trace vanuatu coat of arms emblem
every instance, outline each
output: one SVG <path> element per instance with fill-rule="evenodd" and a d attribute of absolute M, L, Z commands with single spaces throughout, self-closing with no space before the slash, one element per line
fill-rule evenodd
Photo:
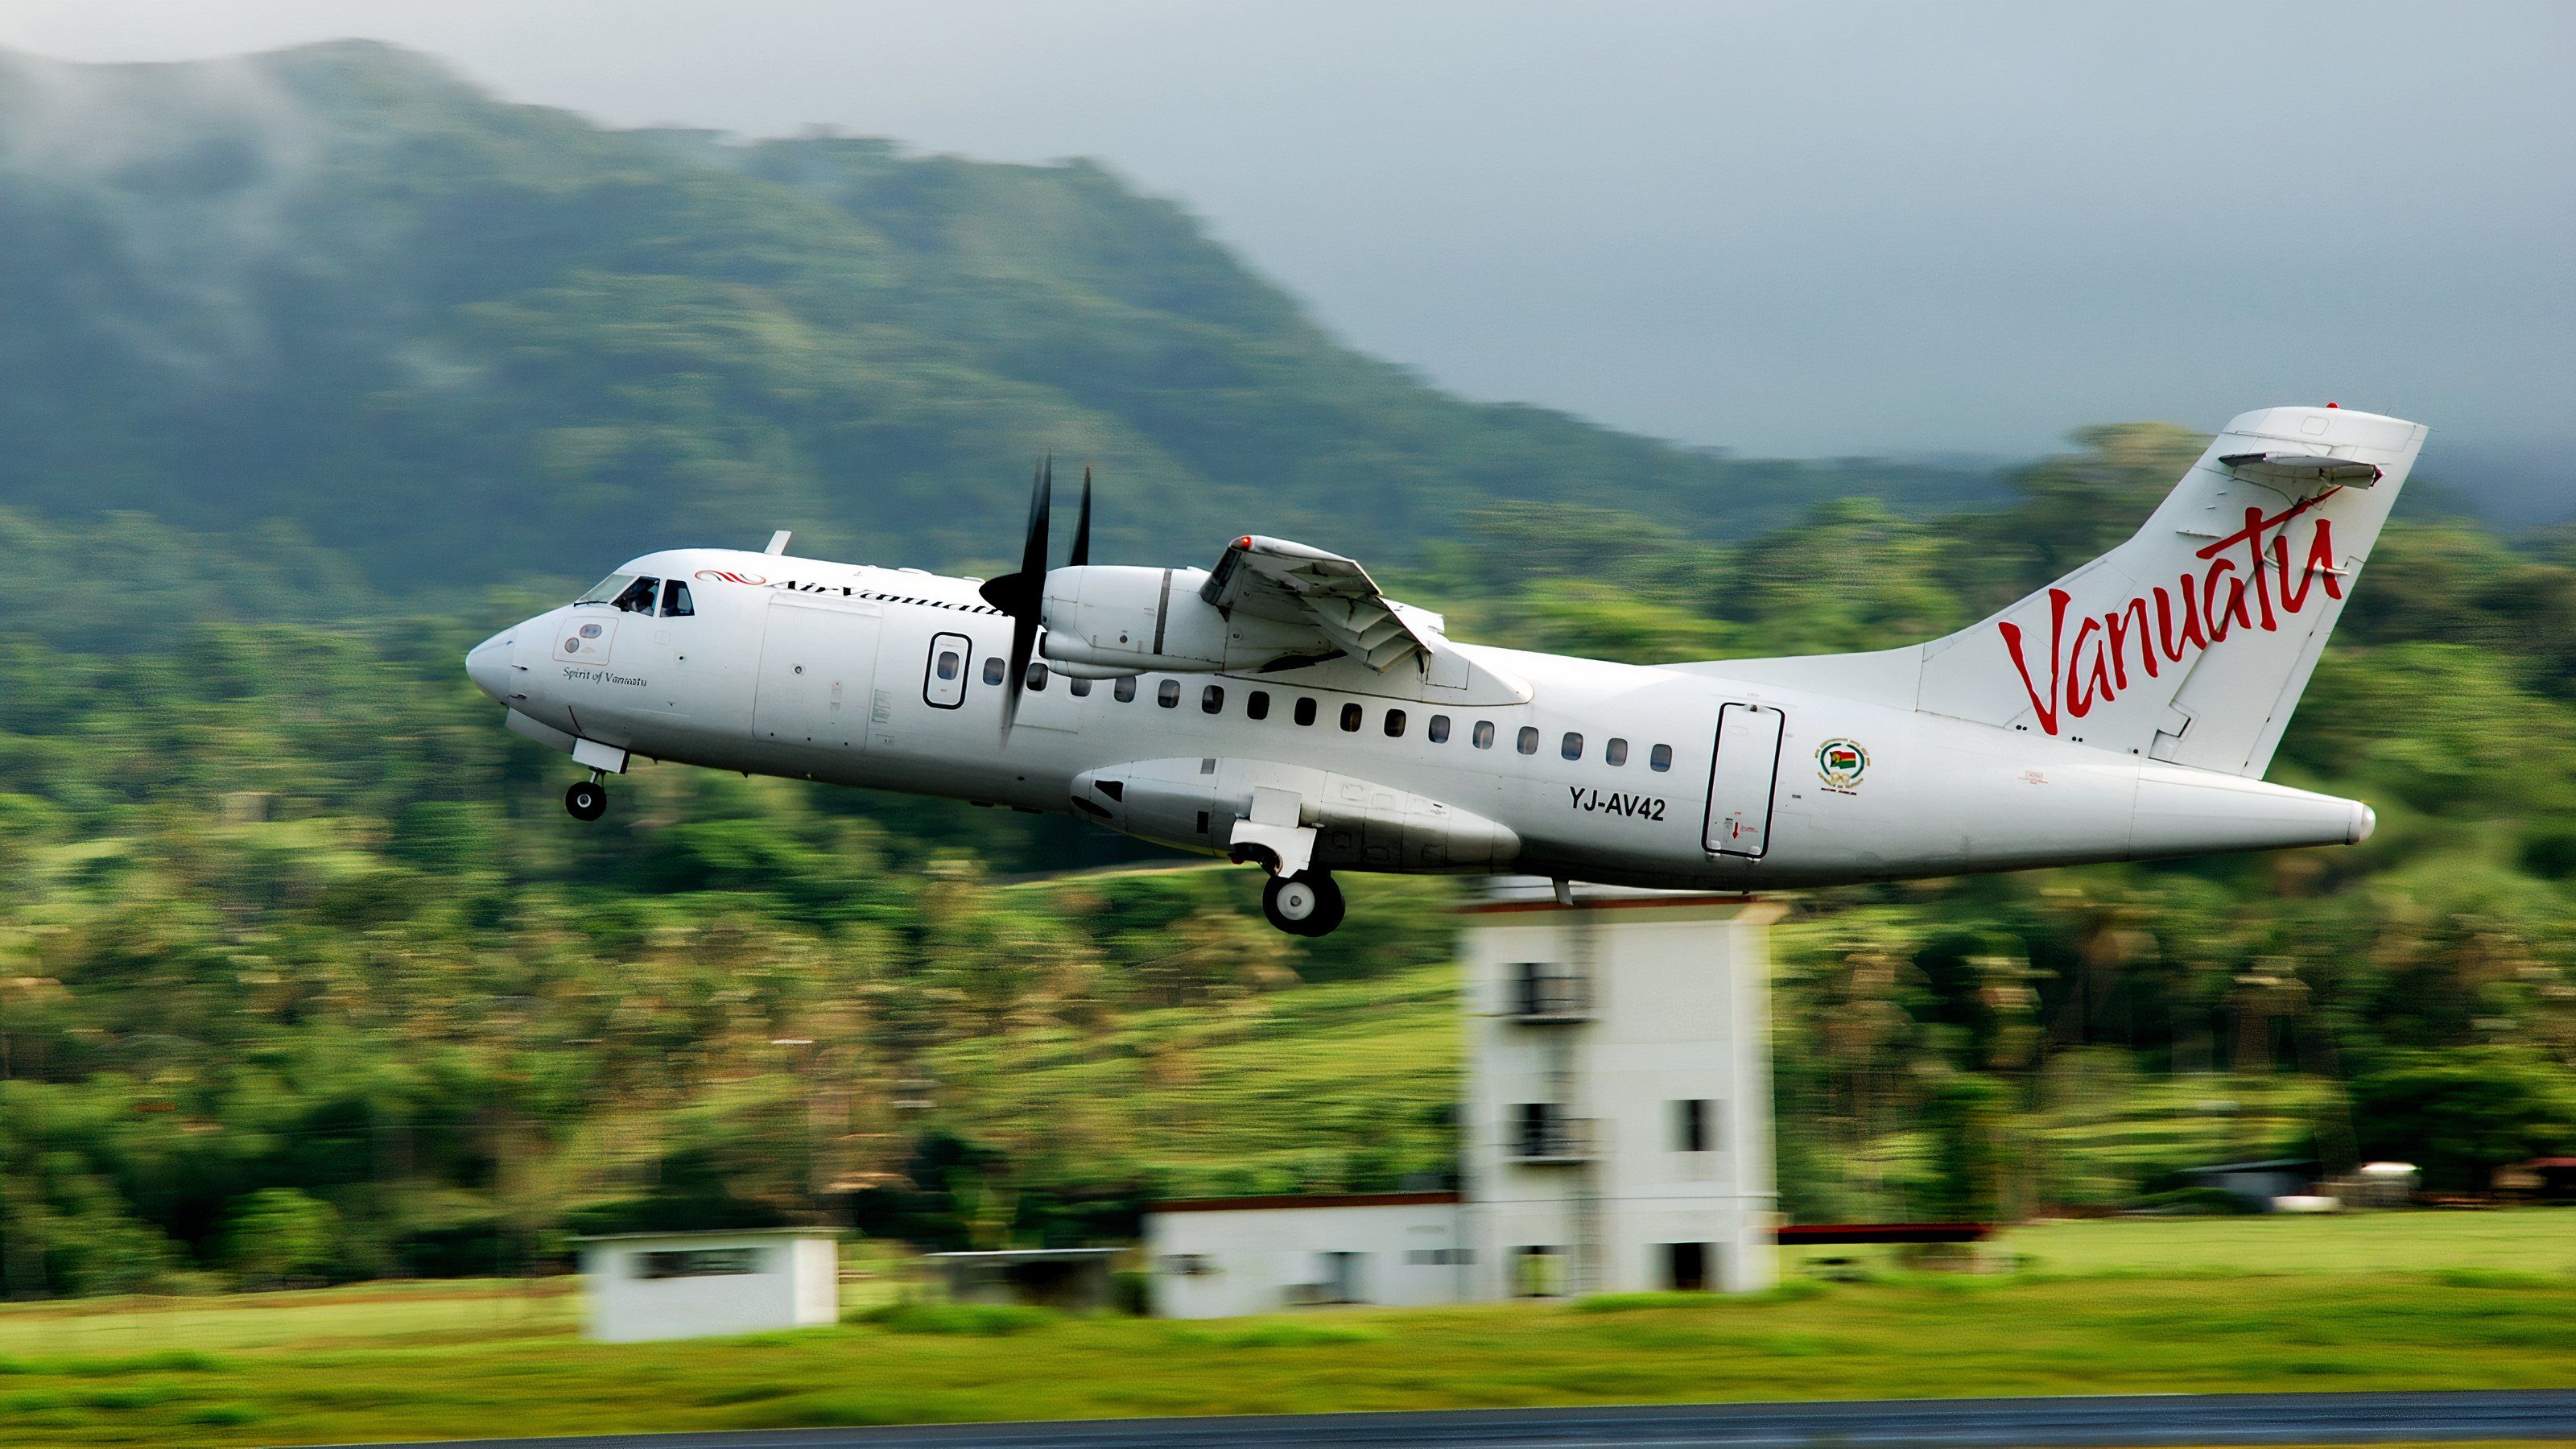
<path fill-rule="evenodd" d="M 1851 794 L 1856 792 L 1868 766 L 1869 758 L 1865 749 L 1855 741 L 1845 738 L 1826 740 L 1817 751 L 1816 756 L 1820 777 L 1826 789 L 1840 793 Z"/>

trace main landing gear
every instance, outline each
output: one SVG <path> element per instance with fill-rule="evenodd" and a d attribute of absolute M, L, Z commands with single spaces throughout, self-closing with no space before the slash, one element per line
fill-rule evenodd
<path fill-rule="evenodd" d="M 590 780 L 577 782 L 568 788 L 565 797 L 566 809 L 575 818 L 586 822 L 598 820 L 606 810 L 607 796 L 600 772 L 594 771 Z"/>
<path fill-rule="evenodd" d="M 1311 870 L 1290 877 L 1270 876 L 1265 882 L 1262 905 L 1266 917 L 1274 927 L 1291 934 L 1311 938 L 1327 935 L 1342 922 L 1346 908 L 1343 895 L 1328 873 Z"/>

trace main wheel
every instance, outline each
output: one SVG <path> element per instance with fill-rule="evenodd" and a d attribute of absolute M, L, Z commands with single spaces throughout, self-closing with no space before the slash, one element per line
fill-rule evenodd
<path fill-rule="evenodd" d="M 593 821 L 601 817 L 607 805 L 607 793 L 602 785 L 591 781 L 580 781 L 570 786 L 565 795 L 565 804 L 569 813 L 578 820 Z"/>
<path fill-rule="evenodd" d="M 1305 937 L 1320 937 L 1332 931 L 1342 921 L 1345 909 L 1343 895 L 1329 876 L 1316 871 L 1289 877 L 1272 877 L 1264 884 L 1263 907 L 1266 918 L 1279 930 Z"/>

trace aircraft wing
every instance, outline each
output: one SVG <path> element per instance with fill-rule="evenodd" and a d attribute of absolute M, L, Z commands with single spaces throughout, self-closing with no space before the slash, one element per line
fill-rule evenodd
<path fill-rule="evenodd" d="M 1441 622 L 1437 616 L 1388 600 L 1357 561 L 1297 543 L 1259 536 L 1239 537 L 1228 549 L 1201 592 L 1204 600 L 1228 614 L 1311 628 L 1332 646 L 1382 673 L 1408 661 L 1420 668 L 1430 658 Z"/>

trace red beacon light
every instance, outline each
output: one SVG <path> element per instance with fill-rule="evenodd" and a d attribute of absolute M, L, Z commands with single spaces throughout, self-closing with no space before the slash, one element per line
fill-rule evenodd
<path fill-rule="evenodd" d="M 2339 409 L 2339 403 L 2330 401 L 2324 406 L 2329 409 Z"/>

